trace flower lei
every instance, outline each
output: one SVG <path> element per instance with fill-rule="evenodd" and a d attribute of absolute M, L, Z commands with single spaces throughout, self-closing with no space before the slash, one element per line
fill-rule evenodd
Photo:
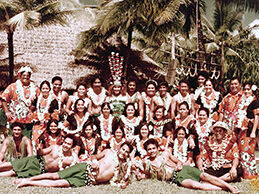
<path fill-rule="evenodd" d="M 77 125 L 77 129 L 75 130 L 70 130 L 67 126 L 66 128 L 63 124 L 59 124 L 59 128 L 65 131 L 66 133 L 71 134 L 75 134 L 83 130 L 82 129 L 82 128 L 84 124 L 88 119 L 89 118 L 89 114 L 88 112 L 84 115 L 84 119 L 81 125 L 80 124 L 78 120 L 76 118 Z"/>
<path fill-rule="evenodd" d="M 22 84 L 23 83 L 19 80 L 17 80 L 16 83 L 16 90 L 17 96 L 19 101 L 23 102 L 27 107 L 30 107 L 32 103 L 32 101 L 36 94 L 36 87 L 34 83 L 30 82 L 29 86 L 28 87 L 30 91 L 30 95 L 28 99 L 26 97 L 25 99 L 24 90 Z"/>
<path fill-rule="evenodd" d="M 183 97 L 179 91 L 177 95 L 178 97 L 178 103 L 181 103 L 185 101 L 188 103 L 190 110 L 192 106 L 192 101 L 191 97 L 189 93 L 187 93 L 186 97 Z"/>
<path fill-rule="evenodd" d="M 86 155 L 88 155 L 88 156 L 93 154 L 95 149 L 95 143 L 92 142 L 96 139 L 92 137 L 89 141 L 87 138 L 83 137 L 82 138 L 86 149 L 85 150 Z"/>
<path fill-rule="evenodd" d="M 89 88 L 88 93 L 88 95 L 91 100 L 95 106 L 101 106 L 99 105 L 103 104 L 104 101 L 106 96 L 106 91 L 102 86 L 102 90 L 100 94 L 98 95 L 94 92 L 92 88 Z M 97 98 L 100 97 L 99 101 L 97 101 Z"/>
<path fill-rule="evenodd" d="M 104 120 L 105 120 L 102 114 L 101 116 L 100 114 L 99 118 L 100 122 L 101 136 L 102 139 L 107 141 L 110 138 L 111 134 L 110 136 L 112 129 L 112 122 L 114 117 L 111 115 L 109 115 L 108 121 L 108 125 L 106 129 L 104 127 Z"/>
<path fill-rule="evenodd" d="M 36 108 L 38 117 L 40 121 L 44 121 L 44 114 L 48 113 L 48 110 L 51 102 L 53 98 L 53 97 L 50 93 L 47 99 L 47 103 L 45 107 L 41 107 L 41 101 L 43 97 L 42 94 L 40 94 L 37 101 Z"/>
<path fill-rule="evenodd" d="M 201 127 L 200 122 L 196 122 L 196 131 L 199 137 L 199 141 L 203 139 L 204 137 L 208 137 L 210 132 L 210 128 L 212 125 L 213 120 L 212 119 L 208 119 L 206 123 L 202 126 Z M 203 132 L 202 133 L 202 128 L 205 128 L 205 131 Z"/>
<path fill-rule="evenodd" d="M 114 171 L 114 175 L 112 179 L 111 178 L 110 183 L 112 186 L 116 186 L 120 187 L 121 185 L 121 181 L 129 179 L 129 178 L 131 174 L 131 169 L 132 163 L 129 159 L 129 158 L 127 159 L 125 164 L 124 164 L 120 162 L 119 161 L 117 154 L 116 155 L 114 158 L 114 159 L 118 165 L 115 167 Z M 126 170 L 126 174 L 125 171 L 125 166 L 127 167 Z M 122 175 L 123 177 L 119 176 Z"/>
<path fill-rule="evenodd" d="M 205 94 L 205 91 L 201 92 L 201 96 L 200 94 L 201 99 L 201 103 L 202 103 L 204 107 L 209 109 L 210 113 L 212 113 L 214 108 L 217 106 L 220 95 L 220 93 L 213 90 L 211 94 L 207 97 Z"/>
<path fill-rule="evenodd" d="M 62 147 L 61 145 L 58 150 L 59 159 L 58 157 L 59 170 L 64 170 L 63 165 L 64 157 Z M 70 166 L 66 166 L 66 168 L 70 167 L 76 164 L 77 158 L 77 157 L 76 153 L 72 152 L 73 161 L 72 162 Z"/>
<path fill-rule="evenodd" d="M 182 162 L 184 163 L 185 161 L 186 163 L 187 157 L 188 142 L 186 138 L 185 138 L 182 144 L 183 145 L 179 145 L 179 142 L 177 138 L 176 138 L 174 142 L 173 153 L 174 156 Z"/>
<path fill-rule="evenodd" d="M 149 121 L 155 126 L 151 126 L 157 130 L 154 130 L 154 136 L 158 137 L 162 137 L 162 133 L 164 125 L 170 122 L 171 120 L 172 119 L 168 119 L 160 121 L 155 121 L 153 118 Z"/>
<path fill-rule="evenodd" d="M 139 137 L 138 135 L 135 140 L 136 142 L 136 147 L 138 152 L 140 153 L 142 159 L 147 153 L 146 150 L 142 147 L 140 138 Z M 147 141 L 149 139 L 148 137 Z M 143 144 L 145 142 L 144 140 Z"/>
<path fill-rule="evenodd" d="M 128 118 L 123 115 L 119 118 L 121 118 L 121 120 L 125 125 L 125 135 L 129 135 L 129 136 L 133 134 L 134 132 L 135 127 L 137 127 L 142 119 L 142 117 L 140 116 L 136 117 L 132 117 L 134 118 L 130 120 Z"/>
<path fill-rule="evenodd" d="M 129 102 L 127 103 L 131 102 L 134 103 L 134 106 L 137 111 L 138 107 L 138 96 L 141 94 L 139 92 L 135 92 L 131 97 L 127 92 L 126 95 Z"/>
<path fill-rule="evenodd" d="M 146 116 L 146 121 L 149 121 L 149 117 L 150 111 L 151 102 L 152 98 L 149 99 L 145 92 L 141 92 L 143 93 L 141 94 L 145 104 Z"/>
<path fill-rule="evenodd" d="M 121 142 L 117 143 L 115 139 L 115 137 L 113 137 L 110 141 L 110 146 L 113 151 L 119 151 L 115 149 L 115 144 L 118 145 L 119 145 L 125 142 L 125 138 L 122 138 Z"/>
<path fill-rule="evenodd" d="M 163 105 L 165 108 L 165 115 L 167 115 L 167 113 L 171 104 L 172 99 L 171 95 L 167 92 L 165 96 L 166 97 L 161 97 L 159 93 L 159 92 L 156 93 L 158 104 L 159 104 Z"/>
<path fill-rule="evenodd" d="M 217 170 L 218 169 L 224 165 L 225 161 L 226 148 L 227 148 L 230 138 L 230 136 L 228 136 L 223 139 L 221 144 L 218 144 L 214 137 L 213 136 L 209 138 L 208 145 L 209 147 L 212 151 L 212 159 L 211 164 L 212 168 Z"/>
<path fill-rule="evenodd" d="M 238 116 L 237 127 L 240 128 L 241 128 L 243 122 L 246 117 L 247 113 L 246 110 L 249 104 L 253 101 L 254 97 L 255 96 L 249 96 L 247 99 L 243 94 L 243 96 L 239 105 L 238 110 Z"/>
<path fill-rule="evenodd" d="M 187 127 L 189 126 L 187 126 L 192 119 L 194 119 L 193 115 L 189 115 L 182 121 L 181 121 L 179 113 L 175 118 L 175 126 L 176 128 L 180 126 L 184 126 L 186 129 L 187 135 L 189 132 Z"/>

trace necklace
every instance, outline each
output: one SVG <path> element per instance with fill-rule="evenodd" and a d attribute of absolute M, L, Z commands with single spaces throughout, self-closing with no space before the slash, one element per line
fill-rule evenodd
<path fill-rule="evenodd" d="M 34 83 L 30 82 L 29 86 L 26 87 L 28 90 L 29 88 L 30 94 L 28 98 L 25 97 L 23 86 L 21 81 L 19 80 L 17 80 L 16 83 L 16 89 L 17 97 L 19 101 L 24 103 L 27 107 L 30 107 L 32 102 L 33 98 L 35 98 L 36 94 L 36 87 Z"/>
<path fill-rule="evenodd" d="M 196 125 L 196 130 L 199 137 L 199 140 L 203 139 L 204 137 L 208 137 L 210 132 L 210 128 L 212 125 L 212 119 L 208 119 L 206 123 L 202 126 L 201 127 L 200 122 L 197 122 Z M 205 129 L 205 131 L 201 130 L 204 129 Z"/>
<path fill-rule="evenodd" d="M 64 157 L 62 147 L 61 145 L 58 150 L 59 159 L 58 157 L 59 170 L 64 170 L 63 165 Z M 66 168 L 70 167 L 76 164 L 77 157 L 76 153 L 72 152 L 73 161 L 72 161 L 71 165 L 64 167 Z"/>
<path fill-rule="evenodd" d="M 193 108 L 192 107 L 192 100 L 190 95 L 189 94 L 188 92 L 187 94 L 184 98 L 180 92 L 179 91 L 177 95 L 178 97 L 178 102 L 179 104 L 185 101 L 188 103 L 189 109 Z"/>
<path fill-rule="evenodd" d="M 165 108 L 165 115 L 167 115 L 167 113 L 171 104 L 172 99 L 171 95 L 167 92 L 165 96 L 163 97 L 162 98 L 160 94 L 159 93 L 159 92 L 155 95 L 157 95 L 157 101 L 159 105 L 163 105 Z"/>
<path fill-rule="evenodd" d="M 125 125 L 125 136 L 126 134 L 128 136 L 133 135 L 135 127 L 137 127 L 142 119 L 141 116 L 135 117 L 134 117 L 131 119 L 129 119 L 123 115 L 119 118 L 121 118 L 121 120 Z"/>
<path fill-rule="evenodd" d="M 186 138 L 184 139 L 182 145 L 179 145 L 179 142 L 177 138 L 176 138 L 174 142 L 174 148 L 173 146 L 174 152 L 173 150 L 173 155 L 182 162 L 184 162 L 182 163 L 186 162 L 187 158 L 187 155 L 188 143 Z"/>
<path fill-rule="evenodd" d="M 101 106 L 99 105 L 103 104 L 104 101 L 106 96 L 106 91 L 103 87 L 101 93 L 98 95 L 94 92 L 92 88 L 89 88 L 88 93 L 88 95 L 91 100 L 95 106 Z"/>
<path fill-rule="evenodd" d="M 211 94 L 208 96 L 206 96 L 204 91 L 200 93 L 202 94 L 200 95 L 201 99 L 201 103 L 202 103 L 204 107 L 209 109 L 210 113 L 212 113 L 214 108 L 217 106 L 220 95 L 220 93 L 213 90 Z"/>
<path fill-rule="evenodd" d="M 48 95 L 47 99 L 47 103 L 45 107 L 41 106 L 41 102 L 43 98 L 42 93 L 41 93 L 38 98 L 36 106 L 37 114 L 40 121 L 44 121 L 44 116 L 47 112 L 48 114 L 48 110 L 51 102 L 53 98 L 53 96 L 52 95 Z"/>
<path fill-rule="evenodd" d="M 100 115 L 99 117 L 100 123 L 101 135 L 102 139 L 106 141 L 110 138 L 112 130 L 112 122 L 114 117 L 111 115 L 110 114 L 108 119 L 106 119 L 102 116 L 104 115 Z"/>

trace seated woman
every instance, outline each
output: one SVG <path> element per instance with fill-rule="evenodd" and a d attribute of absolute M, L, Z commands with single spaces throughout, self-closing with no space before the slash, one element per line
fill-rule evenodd
<path fill-rule="evenodd" d="M 142 117 L 140 116 L 138 116 L 138 112 L 135 108 L 134 103 L 128 103 L 125 107 L 124 113 L 123 114 L 120 118 L 121 121 L 124 125 L 124 130 L 126 138 L 126 139 L 131 140 L 135 137 L 133 137 L 135 129 L 140 123 L 142 119 Z"/>
<path fill-rule="evenodd" d="M 12 135 L 7 137 L 4 141 L 0 152 L 0 163 L 5 162 L 10 162 L 17 159 L 28 156 L 32 156 L 33 154 L 32 146 L 31 141 L 28 137 L 22 135 L 23 129 L 23 124 L 16 122 L 11 125 L 11 127 Z"/>
<path fill-rule="evenodd" d="M 78 85 L 77 86 L 76 91 L 73 95 L 69 96 L 68 102 L 67 102 L 65 110 L 68 115 L 72 115 L 74 112 L 74 105 L 76 100 L 81 98 L 82 99 L 84 100 L 85 104 L 84 104 L 86 109 L 87 109 L 90 114 L 91 114 L 91 100 L 88 98 L 87 97 L 86 88 L 84 84 L 80 84 Z"/>
<path fill-rule="evenodd" d="M 69 134 L 76 134 L 78 137 L 82 132 L 83 126 L 85 123 L 89 118 L 89 113 L 88 113 L 86 108 L 85 107 L 85 103 L 83 99 L 77 99 L 75 103 L 74 110 L 74 114 L 68 116 L 65 122 L 64 121 L 64 125 L 62 128 Z"/>
<path fill-rule="evenodd" d="M 89 120 L 84 124 L 83 129 L 83 130 L 80 137 L 79 138 L 79 145 L 76 149 L 80 150 L 79 151 L 79 159 L 82 161 L 87 161 L 90 157 L 90 156 L 94 155 L 98 153 L 99 146 L 101 145 L 101 139 L 97 133 L 96 132 L 96 127 L 92 121 L 90 120 Z"/>
<path fill-rule="evenodd" d="M 172 122 L 170 122 L 166 124 L 165 125 L 163 129 L 163 135 L 161 139 L 160 137 L 159 144 L 159 150 L 162 151 L 169 149 L 171 153 L 173 149 L 174 136 L 175 130 L 173 125 Z"/>
<path fill-rule="evenodd" d="M 112 134 L 112 125 L 115 121 L 115 119 L 112 115 L 111 109 L 109 104 L 110 103 L 106 102 L 101 105 L 101 115 L 97 117 L 96 121 L 95 122 L 100 130 L 100 135 L 103 141 L 108 141 Z"/>
<path fill-rule="evenodd" d="M 172 121 L 173 125 L 175 129 L 181 126 L 185 127 L 186 131 L 186 132 L 189 136 L 188 139 L 191 150 L 195 148 L 195 144 L 194 140 L 196 135 L 194 129 L 194 125 L 196 121 L 193 115 L 189 113 L 191 112 L 190 111 L 188 103 L 185 101 L 181 103 L 180 102 L 178 110 L 180 110 L 179 111 L 177 115 Z"/>
<path fill-rule="evenodd" d="M 165 110 L 164 106 L 160 106 L 160 105 L 156 107 L 154 111 L 154 117 L 150 120 L 150 124 L 152 128 L 154 134 L 154 138 L 155 137 L 161 138 L 162 136 L 163 129 L 165 124 L 169 123 L 171 120 L 166 118 L 164 115 Z"/>
<path fill-rule="evenodd" d="M 183 164 L 184 165 L 195 166 L 193 159 L 193 153 L 189 148 L 187 137 L 186 129 L 183 127 L 178 127 L 175 131 L 175 137 L 176 137 L 174 141 L 173 150 L 173 156 L 180 160 Z"/>
<path fill-rule="evenodd" d="M 205 143 L 203 152 L 201 152 L 197 160 L 197 165 L 199 169 L 204 171 L 212 175 L 216 176 L 225 181 L 235 181 L 239 180 L 242 175 L 242 169 L 239 165 L 239 151 L 238 146 L 236 142 L 236 138 L 230 133 L 228 133 L 228 125 L 223 122 L 219 121 L 213 125 L 212 134 Z M 203 158 L 209 162 L 204 163 Z"/>
<path fill-rule="evenodd" d="M 126 141 L 125 136 L 124 127 L 122 123 L 122 122 L 117 121 L 113 123 L 112 128 L 112 136 L 109 140 L 107 146 L 107 148 L 109 148 L 117 152 L 122 144 Z"/>
<path fill-rule="evenodd" d="M 43 148 L 45 148 L 49 147 L 53 145 L 61 145 L 62 143 L 62 138 L 61 131 L 58 127 L 59 121 L 55 119 L 51 119 L 47 124 L 47 127 L 43 134 L 39 137 L 38 142 L 39 144 L 40 142 L 43 146 Z"/>

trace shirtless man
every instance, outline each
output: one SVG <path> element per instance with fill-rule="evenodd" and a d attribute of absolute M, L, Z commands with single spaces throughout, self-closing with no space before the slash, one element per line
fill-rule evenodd
<path fill-rule="evenodd" d="M 116 168 L 120 162 L 125 163 L 129 157 L 129 155 L 133 148 L 130 144 L 124 142 L 117 153 L 111 150 L 112 149 L 107 149 L 100 153 L 95 156 L 93 156 L 91 162 L 84 163 L 78 164 L 65 170 L 54 173 L 47 173 L 26 179 L 19 179 L 15 182 L 18 188 L 25 186 L 31 186 L 54 187 L 77 187 L 95 184 L 105 183 L 112 179 L 115 173 Z M 124 189 L 128 183 L 126 181 L 122 181 L 120 185 Z"/>
<path fill-rule="evenodd" d="M 161 155 L 158 151 L 158 142 L 154 139 L 151 138 L 144 143 L 144 147 L 147 152 L 148 157 L 144 160 L 144 164 L 145 168 L 144 174 L 138 173 L 136 178 L 140 179 L 152 177 L 155 177 L 161 180 L 164 180 L 176 183 L 184 187 L 193 189 L 208 190 L 217 190 L 226 189 L 234 193 L 239 193 L 238 189 L 234 187 L 226 182 L 214 176 L 208 174 L 194 167 L 182 165 L 181 161 L 174 157 L 169 151 L 164 151 Z M 209 183 L 200 183 L 200 179 L 201 180 Z"/>
<path fill-rule="evenodd" d="M 16 122 L 14 122 L 11 126 L 12 135 L 7 137 L 3 142 L 0 153 L 0 163 L 7 161 L 9 162 L 10 161 L 24 157 L 33 155 L 32 145 L 31 140 L 27 137 L 22 135 L 23 129 L 24 129 L 23 124 Z"/>
<path fill-rule="evenodd" d="M 139 114 L 143 119 L 144 117 L 144 103 L 143 99 L 141 95 L 138 91 L 136 91 L 137 86 L 136 83 L 136 79 L 135 81 L 132 77 L 127 83 L 127 94 L 126 92 L 127 99 L 127 103 L 134 103 L 135 107 L 139 112 Z"/>
<path fill-rule="evenodd" d="M 63 91 L 62 88 L 62 83 L 63 81 L 61 77 L 57 76 L 56 76 L 52 78 L 52 85 L 53 89 L 52 91 L 55 97 L 59 104 L 59 109 L 61 113 L 61 115 L 63 114 L 65 110 L 64 106 L 65 106 L 67 102 L 69 97 L 67 92 Z"/>
<path fill-rule="evenodd" d="M 88 97 L 91 101 L 91 108 L 90 108 L 92 112 L 89 114 L 97 116 L 101 114 L 101 106 L 104 102 L 106 97 L 106 91 L 104 87 L 102 87 L 102 81 L 100 77 L 99 76 L 95 76 L 91 81 L 91 86 L 88 90 L 87 95 Z"/>
<path fill-rule="evenodd" d="M 189 94 L 189 85 L 188 81 L 184 80 L 181 80 L 179 84 L 180 88 L 178 93 L 177 94 L 173 96 L 171 107 L 171 117 L 172 119 L 175 118 L 177 111 L 178 111 L 177 108 L 179 104 L 185 101 L 188 103 L 190 110 L 192 115 L 195 115 L 195 103 L 193 95 Z"/>
<path fill-rule="evenodd" d="M 77 156 L 72 150 L 76 143 L 75 137 L 71 135 L 67 135 L 64 140 L 63 144 L 60 146 L 55 145 L 49 147 L 45 149 L 38 148 L 38 156 L 33 156 L 27 157 L 9 162 L 5 162 L 0 165 L 0 176 L 6 176 L 8 177 L 17 175 L 20 178 L 25 178 L 34 176 L 46 172 L 55 172 L 59 170 L 63 169 L 76 163 L 77 159 Z"/>

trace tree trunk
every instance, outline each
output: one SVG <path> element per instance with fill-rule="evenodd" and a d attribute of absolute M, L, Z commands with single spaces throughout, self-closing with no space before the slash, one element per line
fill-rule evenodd
<path fill-rule="evenodd" d="M 176 64 L 175 49 L 175 33 L 172 33 L 172 38 L 171 36 L 172 41 L 171 50 L 171 60 L 168 66 L 168 69 L 166 77 L 166 81 L 171 85 L 173 85 L 175 80 L 175 74 Z"/>
<path fill-rule="evenodd" d="M 223 82 L 224 78 L 225 68 L 225 63 L 224 48 L 224 42 L 222 39 L 221 46 L 221 66 L 222 64 L 221 71 L 221 79 Z"/>
<path fill-rule="evenodd" d="M 124 70 L 124 74 L 123 76 L 125 80 L 127 80 L 128 70 L 128 65 L 129 53 L 131 52 L 128 52 L 125 57 L 126 57 L 124 63 L 125 65 Z M 127 45 L 129 49 L 131 49 L 132 37 L 133 28 L 131 27 L 129 27 L 128 32 L 128 41 Z"/>
<path fill-rule="evenodd" d="M 12 83 L 13 81 L 14 63 L 14 57 L 13 42 L 13 34 L 14 34 L 12 30 L 11 30 L 9 26 L 8 31 L 8 44 L 9 60 L 9 83 Z"/>
<path fill-rule="evenodd" d="M 198 51 L 199 51 L 198 55 L 198 59 L 200 63 L 200 68 L 203 69 L 204 69 L 204 61 L 206 64 L 206 57 L 205 59 L 206 52 L 205 48 L 203 35 L 202 28 L 201 18 L 200 14 L 199 5 L 199 0 L 197 0 L 196 5 L 196 21 L 197 35 L 197 39 Z"/>

